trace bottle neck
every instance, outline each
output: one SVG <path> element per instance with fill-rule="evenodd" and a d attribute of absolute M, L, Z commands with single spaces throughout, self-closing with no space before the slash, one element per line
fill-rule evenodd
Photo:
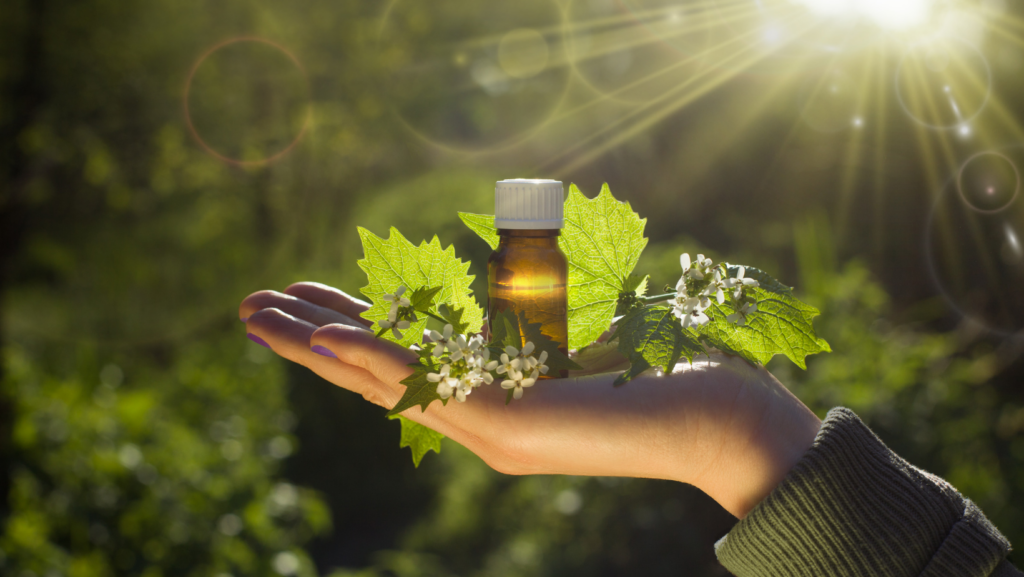
<path fill-rule="evenodd" d="M 560 229 L 498 229 L 499 239 L 500 237 L 499 247 L 517 246 L 520 247 L 557 247 L 558 236 L 560 235 Z"/>

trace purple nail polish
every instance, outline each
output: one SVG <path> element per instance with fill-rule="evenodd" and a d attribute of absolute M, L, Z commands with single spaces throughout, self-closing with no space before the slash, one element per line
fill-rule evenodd
<path fill-rule="evenodd" d="M 320 345 L 315 345 L 310 349 L 315 353 L 324 356 L 332 358 L 338 358 L 335 354 L 327 348 Z"/>
<path fill-rule="evenodd" d="M 270 348 L 270 345 L 260 337 L 254 334 L 248 332 L 247 336 L 250 340 L 266 348 Z"/>
<path fill-rule="evenodd" d="M 243 323 L 246 323 L 248 319 L 248 317 L 244 317 L 246 318 L 242 318 L 239 320 Z"/>

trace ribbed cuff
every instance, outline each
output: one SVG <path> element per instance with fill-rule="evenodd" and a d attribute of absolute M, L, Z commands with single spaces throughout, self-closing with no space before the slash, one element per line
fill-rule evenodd
<path fill-rule="evenodd" d="M 813 444 L 778 487 L 715 545 L 719 561 L 738 577 L 820 576 L 932 576 L 983 577 L 1008 567 L 1016 572 L 1001 575 L 1022 575 L 1003 561 L 1011 545 L 988 521 L 978 508 L 942 479 L 914 467 L 890 451 L 849 409 L 837 408 L 829 412 Z"/>

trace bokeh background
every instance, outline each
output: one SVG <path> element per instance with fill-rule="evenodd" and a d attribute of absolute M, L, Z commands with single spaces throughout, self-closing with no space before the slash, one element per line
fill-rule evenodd
<path fill-rule="evenodd" d="M 836 352 L 810 358 L 805 372 L 778 358 L 768 367 L 820 416 L 837 404 L 853 408 L 901 455 L 958 486 L 1017 546 L 1024 546 L 1024 294 L 1024 201 L 1018 197 L 1024 160 L 1024 4 L 1010 0 L 575 0 L 481 1 L 8 0 L 0 12 L 0 352 L 0 574 L 24 577 L 323 575 L 348 576 L 725 575 L 711 548 L 736 520 L 693 487 L 643 479 L 502 476 L 449 440 L 414 470 L 407 449 L 398 450 L 399 426 L 375 407 L 246 340 L 236 304 L 251 291 L 314 279 L 355 293 L 361 285 L 357 224 L 383 235 L 392 224 L 414 241 L 437 234 L 475 264 L 477 295 L 488 249 L 456 220 L 456 211 L 491 212 L 493 181 L 513 177 L 557 178 L 593 196 L 604 182 L 646 218 L 650 244 L 639 267 L 659 285 L 676 281 L 680 251 L 762 266 L 823 312 L 815 326 Z"/>

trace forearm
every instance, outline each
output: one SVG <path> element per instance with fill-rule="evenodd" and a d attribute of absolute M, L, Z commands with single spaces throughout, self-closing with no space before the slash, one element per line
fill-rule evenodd
<path fill-rule="evenodd" d="M 810 448 L 775 490 L 767 497 L 715 547 L 721 563 L 738 576 L 799 575 L 880 575 L 893 576 L 946 575 L 954 576 L 1021 575 L 1004 560 L 1010 545 L 976 506 L 941 479 L 911 466 L 893 453 L 848 409 L 833 409 Z"/>

